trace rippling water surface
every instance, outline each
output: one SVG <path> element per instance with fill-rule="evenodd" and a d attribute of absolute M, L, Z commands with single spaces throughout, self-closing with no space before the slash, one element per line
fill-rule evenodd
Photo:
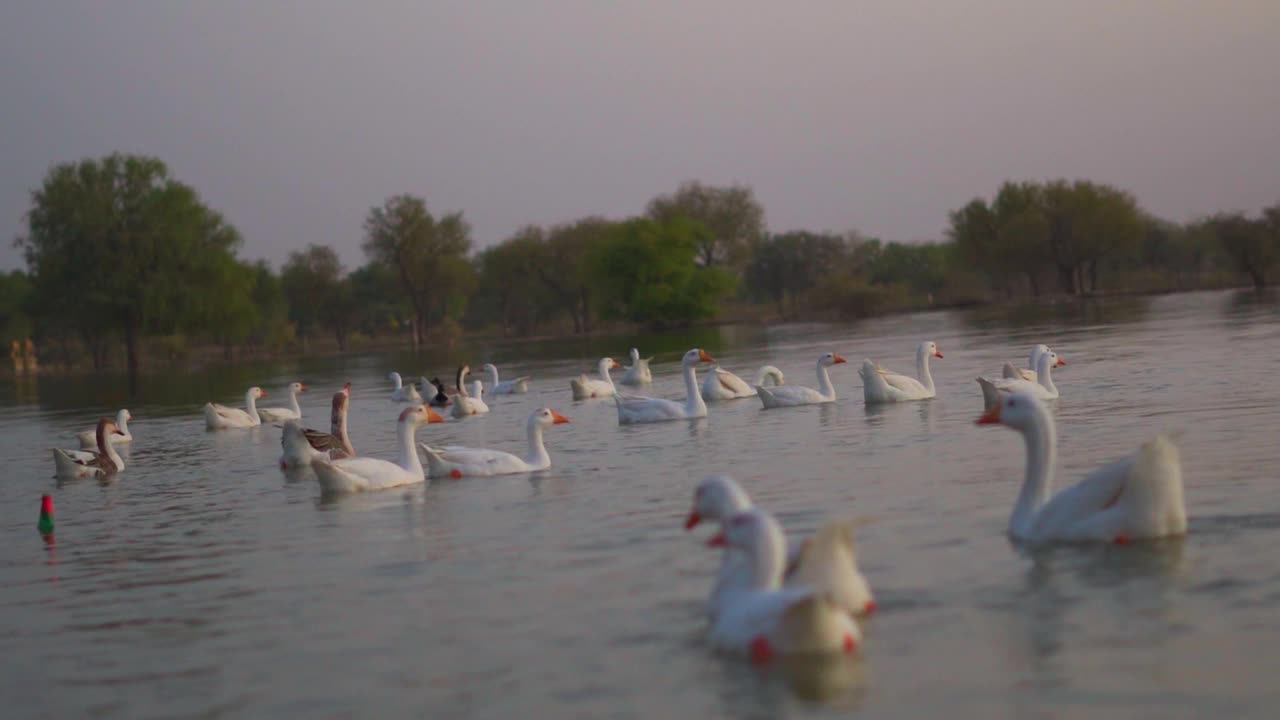
<path fill-rule="evenodd" d="M 392 457 L 397 406 L 388 400 L 387 372 L 446 374 L 456 355 L 419 368 L 409 356 L 364 356 L 151 380 L 131 403 L 135 440 L 117 481 L 56 483 L 48 450 L 127 401 L 114 381 L 53 379 L 0 387 L 0 565 L 3 569 L 0 690 L 8 717 L 740 717 L 1213 717 L 1274 716 L 1280 636 L 1280 437 L 1277 426 L 1280 309 L 1246 294 L 1214 293 L 1009 311 L 921 314 L 853 325 L 714 330 L 637 341 L 656 358 L 654 394 L 678 397 L 678 354 L 697 343 L 745 378 L 763 363 L 778 365 L 792 382 L 812 383 L 815 356 L 832 349 L 852 360 L 832 373 L 841 398 L 833 405 L 764 412 L 754 398 L 714 406 L 706 420 L 619 428 L 611 402 L 571 402 L 567 380 L 607 352 L 625 360 L 628 340 L 471 348 L 470 363 L 496 359 L 507 375 L 533 375 L 531 394 L 496 398 L 491 416 L 423 427 L 420 440 L 523 450 L 527 412 L 548 404 L 573 419 L 546 434 L 555 467 L 533 476 L 453 480 L 323 501 L 313 477 L 286 477 L 277 468 L 279 429 L 205 432 L 198 408 L 207 398 L 238 405 L 247 384 L 262 384 L 277 401 L 286 382 L 301 378 L 315 388 L 303 401 L 308 426 L 325 427 L 329 396 L 345 379 L 354 382 L 350 434 L 362 454 Z M 829 516 L 854 519 L 860 559 L 879 601 L 859 659 L 761 669 L 711 653 L 704 640 L 703 605 L 718 557 L 681 526 L 697 479 L 721 471 L 732 474 L 795 535 L 811 532 Z M 1022 442 L 1013 431 L 972 425 L 982 403 L 974 377 L 1024 357 L 1037 341 L 1052 345 L 1070 364 L 1054 376 L 1059 385 L 1060 483 L 1130 450 L 1159 430 L 1181 430 L 1190 534 L 1185 540 L 1128 547 L 1068 548 L 1030 555 L 1010 545 L 1003 532 L 1022 473 Z M 918 340 L 936 339 L 946 357 L 933 363 L 940 395 L 932 402 L 865 410 L 855 366 L 863 356 L 909 371 Z M 47 549 L 33 527 L 43 492 L 53 494 L 57 544 Z"/>

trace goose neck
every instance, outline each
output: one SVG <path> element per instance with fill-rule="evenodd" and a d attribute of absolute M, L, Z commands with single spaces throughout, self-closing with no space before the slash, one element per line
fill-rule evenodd
<path fill-rule="evenodd" d="M 781 587 L 786 560 L 786 543 L 785 538 L 777 522 L 771 516 L 765 515 L 766 520 L 762 525 L 756 544 L 751 552 L 753 573 L 752 586 L 761 590 L 773 590 Z"/>
<path fill-rule="evenodd" d="M 935 392 L 935 387 L 933 379 L 931 375 L 929 359 L 930 355 L 927 345 L 921 345 L 917 351 L 916 366 L 917 364 L 917 377 L 926 388 L 931 392 Z"/>
<path fill-rule="evenodd" d="M 422 475 L 423 471 L 417 451 L 414 445 L 416 426 L 411 420 L 405 420 L 398 423 L 397 438 L 399 446 L 399 466 L 409 472 L 418 475 Z"/>
<path fill-rule="evenodd" d="M 543 427 L 537 420 L 537 416 L 532 416 L 527 423 L 527 437 L 529 449 L 526 461 L 530 466 L 539 467 L 547 467 L 551 464 L 549 454 L 544 445 Z"/>
<path fill-rule="evenodd" d="M 1056 457 L 1056 436 L 1052 418 L 1045 407 L 1037 405 L 1029 425 L 1022 431 L 1026 448 L 1026 472 L 1010 522 L 1010 533 L 1016 537 L 1025 538 L 1030 536 L 1038 512 L 1048 501 L 1052 488 L 1052 478 Z"/>
<path fill-rule="evenodd" d="M 247 412 L 255 422 L 260 422 L 260 418 L 256 406 L 256 398 L 252 388 L 246 392 L 246 404 Z"/>
<path fill-rule="evenodd" d="M 696 371 L 693 363 L 684 363 L 682 370 L 686 387 L 686 407 L 690 415 L 705 415 L 707 407 L 698 388 L 696 378 Z"/>
<path fill-rule="evenodd" d="M 1052 378 L 1052 368 L 1054 359 L 1049 353 L 1045 353 L 1040 356 L 1036 370 L 1037 382 L 1043 387 L 1055 395 L 1059 394 Z"/>
<path fill-rule="evenodd" d="M 816 371 L 819 392 L 824 396 L 835 400 L 836 395 L 834 386 L 831 381 L 828 368 L 821 359 L 817 362 Z"/>

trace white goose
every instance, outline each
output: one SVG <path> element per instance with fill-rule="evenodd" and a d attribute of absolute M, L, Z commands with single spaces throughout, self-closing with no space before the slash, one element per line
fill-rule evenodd
<path fill-rule="evenodd" d="M 382 489 L 417 483 L 425 482 L 425 476 L 414 443 L 414 435 L 417 428 L 424 424 L 444 422 L 443 418 L 425 405 L 416 405 L 404 409 L 398 418 L 397 435 L 399 454 L 397 462 L 391 462 L 377 458 L 367 457 L 344 458 L 335 460 L 322 456 L 312 458 L 311 466 L 317 475 L 323 494 L 348 493 Z"/>
<path fill-rule="evenodd" d="M 288 386 L 289 406 L 284 408 L 261 408 L 257 411 L 264 422 L 281 422 L 285 420 L 301 420 L 302 414 L 297 398 L 298 392 L 306 392 L 310 389 L 302 382 L 293 382 Z"/>
<path fill-rule="evenodd" d="M 1040 355 L 1038 362 L 1036 383 L 1019 378 L 1004 378 L 992 380 L 984 378 L 976 378 L 982 390 L 985 408 L 989 408 L 998 403 L 1000 396 L 1015 392 L 1025 392 L 1035 396 L 1042 401 L 1059 398 L 1059 392 L 1052 379 L 1052 368 L 1066 363 L 1054 351 L 1048 351 Z"/>
<path fill-rule="evenodd" d="M 427 470 L 429 478 L 459 478 L 471 476 L 482 477 L 538 471 L 550 467 L 551 460 L 543 441 L 544 428 L 557 424 L 569 423 L 569 419 L 550 408 L 541 408 L 534 411 L 527 420 L 527 434 L 529 449 L 525 459 L 504 451 L 451 446 L 437 449 L 420 442 L 419 447 L 427 457 Z"/>
<path fill-rule="evenodd" d="M 836 364 L 846 363 L 845 359 L 836 353 L 828 352 L 817 358 L 816 373 L 818 384 L 818 390 L 798 385 L 783 385 L 775 387 L 757 386 L 756 390 L 765 409 L 806 405 L 833 402 L 836 398 L 835 389 L 829 377 L 828 368 Z"/>
<path fill-rule="evenodd" d="M 469 397 L 479 410 L 479 414 L 483 414 L 489 412 L 489 407 L 484 399 L 485 389 L 484 383 L 479 379 L 474 379 L 470 384 Z"/>
<path fill-rule="evenodd" d="M 55 476 L 62 479 L 78 479 L 92 477 L 107 477 L 123 470 L 125 466 L 123 461 L 110 440 L 110 436 L 119 432 L 115 422 L 108 418 L 101 418 L 98 422 L 95 432 L 97 451 L 52 449 L 55 466 Z"/>
<path fill-rule="evenodd" d="M 469 394 L 465 378 L 469 372 L 469 366 L 464 365 L 458 369 L 456 382 L 459 392 L 451 406 L 451 414 L 456 419 L 463 419 L 471 416 L 489 413 L 489 408 L 479 396 L 474 397 Z"/>
<path fill-rule="evenodd" d="M 398 372 L 393 371 L 388 376 L 393 385 L 391 396 L 391 400 L 397 402 L 405 402 L 417 405 L 422 403 L 422 398 L 417 388 L 412 384 L 405 386 L 401 376 Z"/>
<path fill-rule="evenodd" d="M 496 395 L 509 394 L 524 394 L 528 392 L 528 382 L 531 376 L 521 376 L 512 380 L 500 381 L 498 371 L 495 365 L 487 363 L 482 366 L 482 370 L 487 374 L 489 384 L 492 394 Z"/>
<path fill-rule="evenodd" d="M 1051 350 L 1044 344 L 1038 344 L 1032 350 L 1029 356 L 1028 364 L 1028 368 L 1017 368 L 1010 362 L 1006 362 L 1002 368 L 1002 377 L 1009 379 L 1017 379 L 1019 378 L 1034 382 L 1037 381 L 1037 376 L 1038 360 L 1041 355 Z M 1061 362 L 1058 364 L 1066 364 Z"/>
<path fill-rule="evenodd" d="M 700 362 L 712 362 L 713 358 L 702 349 L 695 348 L 686 352 L 682 359 L 682 369 L 686 390 L 686 401 L 682 404 L 666 399 L 643 396 L 614 395 L 620 424 L 649 423 L 703 417 L 707 415 L 707 407 L 701 396 L 697 382 L 695 367 Z"/>
<path fill-rule="evenodd" d="M 203 409 L 207 429 L 213 430 L 246 428 L 260 426 L 261 420 L 256 405 L 256 400 L 268 395 L 259 387 L 255 386 L 248 389 L 245 396 L 246 410 L 242 410 L 225 406 L 215 403 L 206 403 Z"/>
<path fill-rule="evenodd" d="M 132 442 L 133 437 L 127 423 L 133 419 L 129 409 L 120 409 L 116 415 L 115 424 L 118 430 L 108 435 L 108 441 L 116 444 Z M 82 450 L 92 450 L 97 448 L 96 428 L 81 432 L 77 436 Z"/>
<path fill-rule="evenodd" d="M 782 371 L 771 365 L 762 366 L 757 373 L 755 382 L 749 385 L 737 375 L 716 365 L 710 369 L 701 384 L 701 394 L 704 400 L 710 402 L 758 396 L 755 387 L 768 385 L 781 386 L 785 381 Z"/>
<path fill-rule="evenodd" d="M 835 520 L 826 524 L 811 538 L 789 546 L 787 553 L 787 567 L 784 583 L 788 585 L 805 585 L 822 589 L 830 593 L 838 605 L 855 617 L 870 614 L 876 607 L 869 585 L 858 569 L 850 525 Z M 751 498 L 732 477 L 720 475 L 706 477 L 695 489 L 693 505 L 684 526 L 688 531 L 704 520 L 719 522 L 722 530 L 724 522 L 734 514 L 752 508 Z M 749 585 L 752 569 L 745 554 L 731 547 L 726 547 L 713 589 L 708 610 L 713 618 L 727 596 Z"/>
<path fill-rule="evenodd" d="M 334 394 L 331 403 L 331 429 L 328 434 L 302 427 L 298 420 L 285 421 L 281 441 L 283 453 L 280 462 L 280 468 L 286 471 L 309 466 L 314 457 L 321 456 L 334 458 L 355 457 L 356 453 L 350 441 L 347 431 L 347 414 L 350 392 L 350 383 L 346 383 L 342 390 Z"/>
<path fill-rule="evenodd" d="M 630 351 L 631 365 L 627 367 L 620 382 L 621 384 L 633 387 L 638 387 L 652 383 L 652 375 L 649 363 L 653 358 L 641 358 L 638 349 L 632 347 Z"/>
<path fill-rule="evenodd" d="M 604 357 L 598 363 L 599 380 L 590 378 L 585 373 L 576 378 L 570 380 L 573 400 L 610 397 L 616 393 L 616 389 L 610 375 L 610 370 L 622 367 L 612 357 Z"/>
<path fill-rule="evenodd" d="M 864 398 L 865 404 L 875 404 L 914 401 L 935 398 L 936 392 L 929 366 L 930 357 L 944 358 L 934 341 L 924 341 L 917 348 L 916 359 L 918 379 L 888 370 L 869 360 L 864 361 L 859 373 L 863 380 Z"/>
<path fill-rule="evenodd" d="M 1018 540 L 1034 544 L 1080 541 L 1127 542 L 1185 534 L 1187 526 L 1179 450 L 1170 435 L 1159 435 L 1141 446 L 1137 452 L 1100 468 L 1076 484 L 1053 495 L 1052 487 L 1056 452 L 1056 433 L 1053 418 L 1044 404 L 1031 393 L 1016 392 L 1005 397 L 978 419 L 977 424 L 1001 424 L 1019 431 L 1025 440 L 1027 461 L 1025 478 L 1010 519 L 1009 533 Z"/>
<path fill-rule="evenodd" d="M 748 655 L 756 662 L 767 662 L 775 657 L 786 656 L 852 653 L 861 643 L 860 629 L 852 617 L 835 603 L 828 593 L 806 586 L 781 587 L 785 561 L 785 539 L 777 522 L 772 516 L 758 508 L 751 508 L 727 518 L 722 531 L 707 542 L 709 546 L 731 548 L 744 554 L 751 569 L 746 586 L 726 595 L 712 623 L 711 642 L 719 650 Z"/>

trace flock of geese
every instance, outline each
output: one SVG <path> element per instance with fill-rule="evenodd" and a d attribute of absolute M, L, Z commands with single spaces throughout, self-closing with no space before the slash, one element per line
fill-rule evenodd
<path fill-rule="evenodd" d="M 685 529 L 706 521 L 719 525 L 707 544 L 724 550 L 708 604 L 712 645 L 762 662 L 781 655 L 855 652 L 861 643 L 860 619 L 876 608 L 872 592 L 858 568 L 850 526 L 842 521 L 830 522 L 799 544 L 790 546 L 775 516 L 753 504 L 747 492 L 730 476 L 707 477 L 696 486 Z M 1123 543 L 1184 534 L 1187 528 L 1179 451 L 1171 436 L 1159 435 L 1130 455 L 1107 465 L 1055 494 L 1056 430 L 1049 403 L 1060 396 L 1051 372 L 1067 363 L 1046 345 L 1035 346 L 1024 369 L 1006 362 L 999 377 L 977 377 L 985 406 L 977 425 L 1003 425 L 1022 434 L 1026 447 L 1026 472 L 1007 527 L 1014 540 L 1033 545 L 1061 542 Z M 299 381 L 289 385 L 287 407 L 259 408 L 256 402 L 268 394 L 256 385 L 246 390 L 244 410 L 208 402 L 202 410 L 208 430 L 251 428 L 267 422 L 282 424 L 281 469 L 312 468 L 325 494 L 367 491 L 424 482 L 428 478 L 480 477 L 539 471 L 552 465 L 543 440 L 543 430 L 570 420 L 549 406 L 533 410 L 526 422 L 528 449 L 523 456 L 500 450 L 414 443 L 417 427 L 445 421 L 438 408 L 461 420 L 489 413 L 484 395 L 528 393 L 529 376 L 501 382 L 495 365 L 482 366 L 488 381 L 467 382 L 469 366 L 459 367 L 452 395 L 437 378 L 406 385 L 399 373 L 390 373 L 392 402 L 407 403 L 397 420 L 398 457 L 394 461 L 357 455 L 347 430 L 350 382 L 332 396 L 329 433 L 304 428 L 296 395 L 309 388 Z M 620 424 L 664 422 L 708 416 L 708 404 L 757 396 L 765 410 L 834 402 L 837 394 L 828 370 L 847 361 L 834 351 L 822 354 L 816 361 L 816 387 L 789 384 L 776 366 L 760 367 L 752 384 L 714 363 L 699 385 L 697 366 L 716 361 L 704 350 L 695 347 L 684 354 L 680 364 L 687 397 L 682 402 L 621 391 L 609 373 L 624 366 L 608 356 L 597 363 L 598 377 L 583 375 L 569 380 L 573 399 L 613 398 Z M 95 429 L 79 433 L 81 450 L 53 450 L 57 474 L 61 478 L 106 477 L 125 469 L 115 445 L 132 441 L 129 410 L 120 410 L 115 419 L 102 418 Z M 917 347 L 915 377 L 893 371 L 866 359 L 860 369 L 865 404 L 923 401 L 936 396 L 929 360 L 944 357 L 935 342 L 926 340 Z M 653 382 L 649 361 L 634 350 L 619 384 L 638 388 Z"/>

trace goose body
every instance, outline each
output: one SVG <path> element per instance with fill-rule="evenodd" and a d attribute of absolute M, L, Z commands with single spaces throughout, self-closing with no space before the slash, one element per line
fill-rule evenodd
<path fill-rule="evenodd" d="M 246 410 L 233 408 L 214 403 L 206 403 L 203 409 L 207 429 L 212 430 L 247 428 L 259 426 L 262 422 L 256 406 L 256 400 L 268 395 L 259 387 L 255 386 L 248 389 L 245 396 Z"/>
<path fill-rule="evenodd" d="M 469 372 L 469 366 L 464 365 L 458 370 L 456 381 L 459 392 L 455 397 L 451 406 L 451 415 L 456 419 L 464 419 L 472 416 L 489 413 L 489 408 L 481 397 L 472 397 L 469 393 L 467 388 L 466 377 Z"/>
<path fill-rule="evenodd" d="M 710 402 L 752 397 L 757 397 L 756 387 L 765 385 L 782 386 L 785 381 L 783 373 L 777 368 L 771 365 L 762 366 L 757 373 L 755 383 L 749 384 L 735 374 L 716 365 L 709 370 L 701 384 L 701 395 L 705 401 Z"/>
<path fill-rule="evenodd" d="M 500 381 L 497 368 L 492 364 L 487 363 L 481 367 L 487 375 L 491 393 L 495 395 L 510 394 L 524 394 L 528 392 L 528 386 L 529 376 L 523 376 L 507 381 Z"/>
<path fill-rule="evenodd" d="M 570 380 L 573 400 L 611 397 L 615 395 L 616 389 L 610 375 L 610 370 L 622 366 L 611 358 L 607 357 L 601 359 L 598 364 L 598 371 L 600 379 L 589 378 L 585 373 L 576 378 Z"/>
<path fill-rule="evenodd" d="M 399 456 L 396 462 L 370 457 L 331 459 L 326 456 L 312 456 L 311 465 L 317 476 L 323 493 L 327 495 L 350 493 L 382 489 L 424 482 L 425 476 L 414 445 L 414 435 L 417 428 L 424 424 L 443 422 L 443 418 L 425 405 L 416 405 L 404 409 L 399 416 L 397 430 L 397 440 L 399 447 Z"/>
<path fill-rule="evenodd" d="M 108 441 L 115 444 L 128 443 L 132 442 L 133 437 L 127 423 L 133 419 L 129 409 L 120 409 L 117 414 L 115 420 L 117 431 L 112 433 L 108 436 Z M 77 435 L 81 450 L 93 450 L 97 449 L 96 427 L 82 432 Z"/>
<path fill-rule="evenodd" d="M 1023 434 L 1027 456 L 1026 474 L 1009 522 L 1009 534 L 1016 539 L 1034 545 L 1058 542 L 1127 542 L 1185 534 L 1187 526 L 1180 457 L 1174 438 L 1161 434 L 1141 446 L 1136 453 L 1108 464 L 1054 495 L 1052 486 L 1056 456 L 1056 431 L 1051 413 L 1036 395 L 1025 392 L 1016 392 L 1003 397 L 980 417 L 977 424 L 1002 424 Z"/>
<path fill-rule="evenodd" d="M 422 403 L 422 397 L 416 387 L 412 384 L 404 385 L 401 375 L 397 372 L 392 371 L 388 376 L 393 385 L 391 396 L 391 400 L 397 402 L 404 402 L 416 405 Z"/>
<path fill-rule="evenodd" d="M 98 423 L 95 433 L 97 451 L 52 449 L 55 466 L 55 476 L 61 479 L 78 479 L 96 477 L 101 478 L 113 475 L 124 469 L 124 462 L 109 439 L 110 435 L 119 432 L 114 421 L 108 418 L 101 418 Z"/>
<path fill-rule="evenodd" d="M 621 384 L 633 387 L 638 387 L 652 383 L 652 373 L 649 365 L 653 357 L 641 358 L 638 349 L 632 347 L 630 351 L 631 365 L 627 367 L 620 381 Z"/>
<path fill-rule="evenodd" d="M 528 452 L 523 458 L 504 451 L 453 446 L 448 446 L 438 449 L 419 442 L 419 447 L 427 458 L 427 472 L 429 478 L 460 477 L 481 477 L 537 471 L 550 467 L 551 460 L 543 441 L 543 429 L 552 425 L 568 423 L 569 419 L 550 408 L 539 408 L 530 415 L 527 422 Z"/>
<path fill-rule="evenodd" d="M 289 406 L 282 408 L 259 408 L 258 413 L 263 422 L 282 422 L 286 420 L 301 420 L 302 414 L 297 398 L 298 392 L 306 392 L 310 389 L 301 382 L 292 382 L 288 388 Z"/>
<path fill-rule="evenodd" d="M 942 358 L 943 356 L 934 341 L 924 341 L 917 348 L 916 358 L 918 378 L 914 378 L 888 370 L 869 360 L 864 361 L 859 373 L 863 381 L 864 397 L 865 404 L 879 404 L 923 400 L 935 397 L 936 391 L 929 367 L 930 357 Z"/>
<path fill-rule="evenodd" d="M 312 460 L 320 456 L 334 458 L 355 457 L 356 453 L 349 439 L 346 420 L 349 401 L 350 383 L 347 383 L 342 390 L 334 394 L 331 404 L 331 421 L 330 432 L 326 433 L 302 427 L 299 421 L 289 420 L 285 422 L 281 440 L 282 448 L 280 467 L 286 471 L 310 466 Z"/>
<path fill-rule="evenodd" d="M 1017 392 L 1029 393 L 1041 400 L 1050 400 L 1059 398 L 1059 391 L 1052 379 L 1052 368 L 1066 364 L 1055 352 L 1047 349 L 1037 358 L 1037 381 L 1029 381 L 1020 377 L 995 379 L 977 378 L 984 396 L 984 407 L 989 408 L 998 403 L 1001 396 Z"/>
<path fill-rule="evenodd" d="M 682 370 L 686 391 L 686 401 L 682 403 L 660 398 L 618 395 L 614 397 L 620 424 L 634 424 L 659 422 L 702 417 L 707 416 L 707 407 L 699 391 L 695 368 L 699 362 L 710 362 L 714 359 L 703 350 L 696 348 L 686 352 L 682 360 Z"/>
<path fill-rule="evenodd" d="M 838 354 L 829 352 L 819 357 L 816 365 L 817 389 L 799 385 L 782 385 L 774 387 L 757 386 L 756 391 L 765 409 L 828 403 L 836 400 L 836 391 L 829 377 L 828 368 L 836 364 L 846 363 L 845 359 Z"/>
<path fill-rule="evenodd" d="M 854 617 L 870 614 L 875 608 L 874 598 L 867 581 L 858 568 L 850 527 L 846 522 L 834 521 L 826 524 L 813 536 L 787 548 L 784 585 L 791 586 L 801 585 L 816 588 L 828 593 L 839 607 Z M 723 524 L 730 516 L 753 507 L 749 496 L 732 477 L 720 475 L 707 477 L 695 489 L 693 506 L 686 520 L 686 531 L 704 520 Z M 726 545 L 708 605 L 708 613 L 713 618 L 729 596 L 750 585 L 753 570 L 746 553 Z"/>
<path fill-rule="evenodd" d="M 710 637 L 712 643 L 718 650 L 749 656 L 755 661 L 763 663 L 780 656 L 824 655 L 854 652 L 861 643 L 861 632 L 855 620 L 838 606 L 829 594 L 809 586 L 783 587 L 781 583 L 785 562 L 785 540 L 775 518 L 757 508 L 752 508 L 735 514 L 726 520 L 723 530 L 707 543 L 712 546 L 733 547 L 744 554 L 751 569 L 748 584 L 726 595 L 712 622 Z"/>

